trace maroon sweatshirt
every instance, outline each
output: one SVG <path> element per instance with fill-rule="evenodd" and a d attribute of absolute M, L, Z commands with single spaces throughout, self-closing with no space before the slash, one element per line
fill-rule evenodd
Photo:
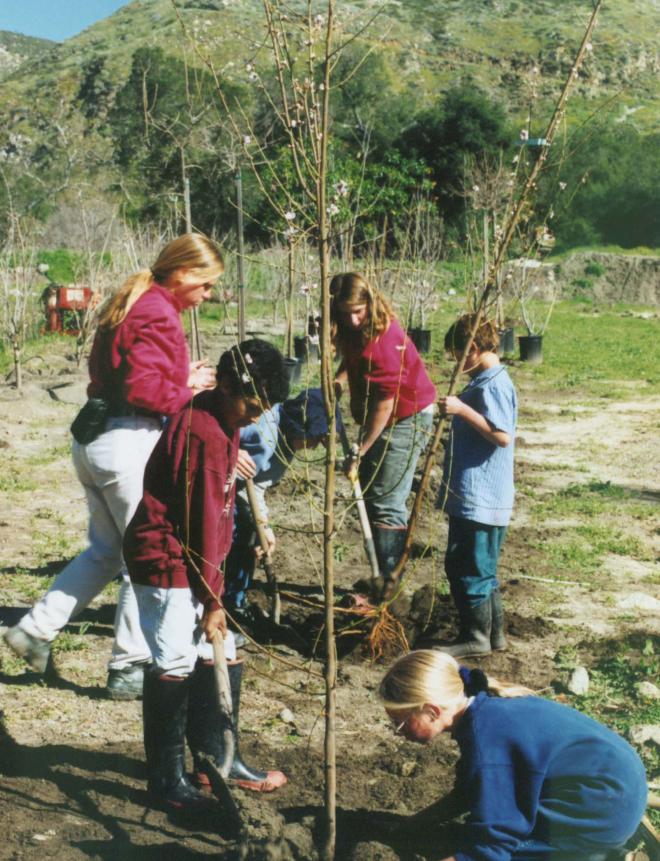
<path fill-rule="evenodd" d="M 171 419 L 148 461 L 145 472 L 143 497 L 125 533 L 123 551 L 127 568 L 133 583 L 163 588 L 189 588 L 208 610 L 218 609 L 223 588 L 222 564 L 231 546 L 239 431 L 229 436 L 221 425 L 217 410 L 220 393 L 215 389 L 198 394 L 190 405 Z"/>
<path fill-rule="evenodd" d="M 379 400 L 396 399 L 391 422 L 416 414 L 435 401 L 436 390 L 426 371 L 424 364 L 415 346 L 403 331 L 397 320 L 393 318 L 386 330 L 363 346 L 357 337 L 353 343 L 349 343 L 342 358 L 348 375 L 352 416 L 358 424 L 363 424 L 365 413 L 366 399 Z"/>
<path fill-rule="evenodd" d="M 181 307 L 170 291 L 155 283 L 135 303 L 122 323 L 114 329 L 99 329 L 94 341 L 89 362 L 90 383 L 88 387 L 88 397 L 101 396 L 119 403 L 127 403 L 146 412 L 163 415 L 172 415 L 182 409 L 191 399 L 193 391 L 187 386 L 190 360 L 180 316 Z"/>

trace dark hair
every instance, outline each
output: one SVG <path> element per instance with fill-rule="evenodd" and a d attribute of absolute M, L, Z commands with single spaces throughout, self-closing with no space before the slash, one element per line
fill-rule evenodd
<path fill-rule="evenodd" d="M 217 368 L 217 378 L 225 380 L 233 396 L 258 397 L 266 407 L 285 400 L 289 391 L 289 382 L 283 356 L 277 348 L 262 339 L 248 339 L 233 347 L 221 355 Z"/>
<path fill-rule="evenodd" d="M 465 348 L 476 319 L 476 314 L 464 314 L 450 327 L 445 336 L 444 343 L 444 350 L 462 352 Z M 475 333 L 473 343 L 479 351 L 489 351 L 496 352 L 499 345 L 499 337 L 497 327 L 494 321 L 484 319 L 480 323 Z"/>

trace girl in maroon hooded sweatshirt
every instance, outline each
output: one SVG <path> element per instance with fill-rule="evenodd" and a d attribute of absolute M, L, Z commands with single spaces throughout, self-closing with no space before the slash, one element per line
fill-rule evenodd
<path fill-rule="evenodd" d="M 214 686 L 212 639 L 218 633 L 225 638 L 233 705 L 234 756 L 229 777 L 245 789 L 271 791 L 287 781 L 279 771 L 263 772 L 249 768 L 238 753 L 237 732 L 242 666 L 235 658 L 232 633 L 228 631 L 222 602 L 223 584 L 222 564 L 231 546 L 240 429 L 257 421 L 264 409 L 286 398 L 289 386 L 282 356 L 276 348 L 258 339 L 251 339 L 222 354 L 217 370 L 217 388 L 197 395 L 190 405 L 171 419 L 146 466 L 142 499 L 127 529 L 124 541 L 124 556 L 138 602 L 141 627 L 151 652 L 152 665 L 145 674 L 143 697 L 144 736 L 150 797 L 155 804 L 179 807 L 203 807 L 211 800 L 188 780 L 185 770 L 185 739 L 192 750 L 198 786 L 205 783 L 200 761 L 203 753 L 212 756 L 220 767 L 225 760 L 223 722 Z"/>

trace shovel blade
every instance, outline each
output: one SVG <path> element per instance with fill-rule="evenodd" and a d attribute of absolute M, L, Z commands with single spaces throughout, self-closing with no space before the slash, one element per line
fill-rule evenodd
<path fill-rule="evenodd" d="M 207 756 L 202 756 L 200 762 L 201 770 L 207 775 L 213 794 L 218 800 L 220 805 L 222 818 L 231 836 L 235 837 L 240 834 L 243 824 L 240 812 L 224 778 L 211 758 Z"/>

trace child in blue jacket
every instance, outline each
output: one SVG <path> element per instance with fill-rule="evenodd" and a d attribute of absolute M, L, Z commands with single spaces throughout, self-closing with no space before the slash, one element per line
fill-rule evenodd
<path fill-rule="evenodd" d="M 440 413 L 451 417 L 450 433 L 445 456 L 443 483 L 437 504 L 448 514 L 449 528 L 445 568 L 452 596 L 458 611 L 460 627 L 457 640 L 442 649 L 455 657 L 482 655 L 505 648 L 502 604 L 497 575 L 499 554 L 512 512 L 514 495 L 513 456 L 517 406 L 516 392 L 505 367 L 501 365 L 497 353 L 499 339 L 495 325 L 489 321 L 482 321 L 476 331 L 463 368 L 471 380 L 459 395 L 439 398 Z M 445 348 L 457 361 L 463 353 L 475 320 L 474 315 L 465 315 L 450 327 L 445 337 Z"/>
<path fill-rule="evenodd" d="M 404 655 L 389 669 L 380 686 L 380 695 L 398 733 L 413 742 L 427 743 L 447 729 L 461 748 L 454 789 L 428 812 L 439 821 L 469 812 L 454 853 L 443 861 L 612 861 L 623 857 L 623 847 L 635 832 L 646 808 L 647 788 L 644 768 L 634 749 L 616 733 L 569 707 L 536 697 L 524 688 L 508 686 L 486 677 L 483 672 L 459 666 L 453 657 L 435 650 L 417 650 Z"/>
<path fill-rule="evenodd" d="M 266 490 L 279 482 L 298 452 L 315 448 L 324 441 L 329 430 L 322 393 L 319 388 L 310 388 L 264 412 L 258 422 L 241 430 L 240 446 L 251 458 L 256 469 L 253 481 L 261 519 L 269 543 L 268 552 L 272 553 L 275 547 L 275 536 L 268 524 L 268 510 L 265 499 Z M 254 575 L 256 535 L 255 526 L 243 482 L 238 478 L 233 541 L 225 567 L 225 603 L 232 614 L 240 616 L 247 606 L 247 593 Z M 340 430 L 342 417 L 337 412 L 336 425 Z"/>

